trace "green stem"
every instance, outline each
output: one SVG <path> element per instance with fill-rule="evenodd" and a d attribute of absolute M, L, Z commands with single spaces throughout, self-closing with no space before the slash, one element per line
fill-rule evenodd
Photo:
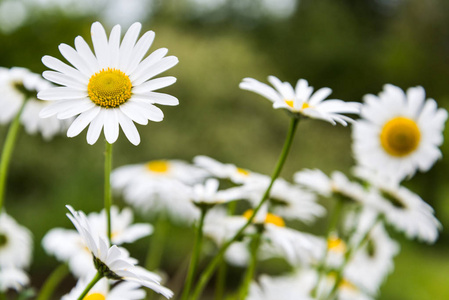
<path fill-rule="evenodd" d="M 193 294 L 190 299 L 194 300 L 198 299 L 213 273 L 216 267 L 217 267 L 226 251 L 232 243 L 234 243 L 242 234 L 245 230 L 252 222 L 255 216 L 259 210 L 267 200 L 274 182 L 279 175 L 281 171 L 289 152 L 299 120 L 296 118 L 292 118 L 287 136 L 280 156 L 274 171 L 273 172 L 270 183 L 262 197 L 262 198 L 258 205 L 254 210 L 252 215 L 249 218 L 245 225 L 227 242 L 220 248 L 216 256 L 212 260 L 203 272 L 197 284 Z"/>
<path fill-rule="evenodd" d="M 225 261 L 222 257 L 219 263 L 218 271 L 215 289 L 216 289 L 215 294 L 215 300 L 222 300 L 224 296 L 225 292 L 226 279 L 227 275 L 227 265 Z M 236 210 L 237 202 L 233 201 L 228 204 L 227 215 L 228 215 L 232 216 Z"/>
<path fill-rule="evenodd" d="M 194 246 L 192 255 L 188 271 L 184 288 L 181 299 L 183 300 L 187 300 L 189 295 L 192 284 L 197 268 L 199 258 L 200 254 L 203 235 L 203 230 L 204 220 L 207 212 L 207 208 L 202 208 L 198 226 L 197 225 L 197 230 L 195 238 Z"/>
<path fill-rule="evenodd" d="M 3 205 L 5 194 L 5 189 L 8 172 L 8 169 L 13 151 L 18 135 L 19 130 L 20 126 L 20 117 L 24 108 L 26 101 L 24 101 L 19 111 L 13 120 L 8 130 L 1 157 L 0 164 L 0 212 L 1 212 Z"/>
<path fill-rule="evenodd" d="M 103 276 L 100 272 L 97 272 L 95 276 L 94 277 L 81 294 L 78 298 L 78 300 L 83 300 L 84 298 L 91 289 Z"/>
<path fill-rule="evenodd" d="M 153 271 L 157 270 L 159 267 L 162 259 L 164 248 L 165 241 L 167 237 L 168 232 L 168 228 L 166 220 L 164 215 L 160 214 L 157 218 L 156 223 L 154 227 L 154 232 L 150 239 L 150 244 L 146 258 L 146 262 L 145 266 L 147 270 Z"/>
<path fill-rule="evenodd" d="M 112 246 L 111 218 L 111 213 L 112 199 L 110 182 L 110 178 L 112 166 L 112 145 L 106 141 L 105 154 L 105 158 L 104 181 L 104 207 L 106 212 L 107 218 L 107 235 L 110 243 Z"/>
<path fill-rule="evenodd" d="M 41 289 L 39 295 L 36 300 L 46 300 L 50 299 L 53 293 L 56 288 L 67 275 L 68 275 L 69 271 L 67 264 L 62 264 L 56 268 L 47 279 Z"/>
<path fill-rule="evenodd" d="M 257 263 L 257 255 L 260 244 L 261 243 L 262 227 L 260 226 L 261 227 L 258 231 L 253 237 L 250 246 L 250 262 L 241 287 L 240 294 L 240 298 L 238 299 L 245 299 L 248 293 L 250 284 L 254 276 Z"/>

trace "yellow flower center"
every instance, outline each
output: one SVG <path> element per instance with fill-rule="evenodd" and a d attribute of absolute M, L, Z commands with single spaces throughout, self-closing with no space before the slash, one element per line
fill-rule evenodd
<path fill-rule="evenodd" d="M 251 173 L 249 171 L 241 168 L 237 168 L 237 171 L 240 175 L 247 176 Z"/>
<path fill-rule="evenodd" d="M 387 122 L 383 127 L 380 136 L 381 145 L 387 153 L 393 156 L 399 157 L 403 157 L 408 155 L 414 151 L 418 146 L 420 141 L 421 135 L 419 128 L 415 121 L 411 119 L 404 117 L 395 117 Z"/>
<path fill-rule="evenodd" d="M 90 79 L 88 85 L 88 97 L 97 105 L 106 108 L 114 108 L 119 106 L 129 100 L 132 94 L 132 82 L 126 74 L 119 70 L 108 68 L 107 70 L 103 69 L 99 72 L 94 74 Z"/>
<path fill-rule="evenodd" d="M 164 160 L 158 160 L 154 161 L 148 162 L 146 166 L 148 170 L 152 171 L 150 172 L 161 173 L 166 173 L 169 171 L 170 165 L 168 161 Z"/>
<path fill-rule="evenodd" d="M 292 100 L 285 100 L 286 103 L 289 107 L 294 108 L 294 101 Z M 310 107 L 311 106 L 307 103 L 305 101 L 302 105 L 301 109 L 299 110 L 303 110 Z"/>
<path fill-rule="evenodd" d="M 94 294 L 90 294 L 83 298 L 83 300 L 105 300 L 106 298 L 103 294 L 97 293 L 92 293 Z"/>
<path fill-rule="evenodd" d="M 272 224 L 281 227 L 285 227 L 285 223 L 283 219 L 280 217 L 276 215 L 269 213 L 268 212 L 264 221 L 264 224 Z M 246 219 L 249 219 L 253 213 L 253 211 L 254 210 L 250 209 L 246 211 L 245 211 L 243 215 Z"/>
<path fill-rule="evenodd" d="M 328 238 L 327 242 L 327 246 L 329 250 L 330 251 L 340 253 L 344 253 L 346 250 L 346 246 L 345 242 L 341 239 L 335 236 L 332 236 Z"/>

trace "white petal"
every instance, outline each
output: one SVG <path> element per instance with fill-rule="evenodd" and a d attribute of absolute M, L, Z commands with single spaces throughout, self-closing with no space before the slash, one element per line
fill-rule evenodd
<path fill-rule="evenodd" d="M 147 102 L 155 104 L 158 104 L 171 106 L 175 106 L 179 104 L 179 100 L 175 97 L 171 95 L 162 93 L 154 92 L 148 92 L 142 95 L 135 94 L 137 95 L 133 95 L 133 99 L 140 101 Z"/>
<path fill-rule="evenodd" d="M 119 133 L 119 126 L 118 122 L 116 109 L 107 109 L 105 110 L 104 131 L 106 140 L 111 144 L 113 143 L 117 140 Z"/>
<path fill-rule="evenodd" d="M 84 83 L 87 85 L 89 79 L 90 78 L 83 74 L 79 71 L 74 68 L 69 66 L 58 59 L 55 58 L 50 56 L 44 56 L 42 59 L 43 64 L 49 68 L 59 72 L 67 75 L 77 80 L 82 83 Z"/>
<path fill-rule="evenodd" d="M 88 89 L 86 85 L 71 77 L 65 74 L 53 71 L 44 71 L 42 75 L 43 75 L 44 78 L 57 84 L 66 86 L 72 88 L 77 89 L 84 90 Z"/>
<path fill-rule="evenodd" d="M 133 72 L 150 48 L 156 34 L 152 31 L 148 31 L 141 37 L 135 46 L 132 51 L 131 58 L 128 65 L 125 73 L 130 74 Z"/>
<path fill-rule="evenodd" d="M 332 90 L 329 88 L 325 87 L 318 90 L 310 97 L 309 102 L 308 102 L 310 106 L 314 106 L 320 103 L 332 93 Z"/>
<path fill-rule="evenodd" d="M 50 88 L 39 92 L 37 96 L 39 99 L 44 100 L 60 100 L 69 99 L 84 98 L 88 96 L 87 91 L 83 91 L 67 87 L 53 87 L 55 88 Z"/>
<path fill-rule="evenodd" d="M 131 59 L 132 50 L 136 42 L 141 29 L 141 24 L 137 22 L 133 24 L 132 24 L 126 33 L 121 44 L 119 52 L 119 68 L 122 70 L 127 70 Z"/>
<path fill-rule="evenodd" d="M 109 39 L 109 43 L 110 59 L 110 64 L 111 68 L 118 68 L 119 66 L 119 58 L 120 54 L 119 53 L 120 43 L 120 39 L 121 29 L 120 25 L 115 25 L 111 31 Z"/>
<path fill-rule="evenodd" d="M 96 105 L 90 99 L 86 98 L 85 99 L 81 99 L 77 101 L 76 105 L 72 105 L 66 109 L 62 110 L 57 114 L 57 118 L 60 119 L 67 119 L 75 116 L 88 110 L 93 108 Z"/>
<path fill-rule="evenodd" d="M 133 85 L 137 86 L 157 75 L 171 68 L 177 64 L 178 62 L 178 58 L 174 56 L 169 56 L 163 58 L 143 71 L 142 75 L 138 76 L 134 80 L 131 78 Z"/>
<path fill-rule="evenodd" d="M 108 47 L 108 43 L 106 33 L 103 27 L 99 22 L 92 23 L 91 30 L 92 41 L 94 48 L 95 54 L 97 58 L 100 68 L 104 68 L 108 67 L 110 59 L 109 54 Z"/>
<path fill-rule="evenodd" d="M 96 58 L 92 52 L 89 46 L 86 42 L 81 36 L 77 36 L 75 39 L 75 48 L 77 52 L 78 52 L 80 56 L 85 62 L 89 68 L 91 72 L 91 74 L 94 73 L 99 70 L 99 67 L 98 62 Z"/>
<path fill-rule="evenodd" d="M 137 105 L 131 101 L 129 101 L 119 106 L 120 110 L 129 118 L 135 122 L 139 124 L 144 125 L 148 124 L 148 120 L 141 111 L 139 105 Z"/>
<path fill-rule="evenodd" d="M 59 44 L 59 49 L 61 53 L 72 65 L 86 76 L 90 76 L 92 73 L 88 66 L 87 65 L 84 61 L 74 49 L 66 44 Z"/>
<path fill-rule="evenodd" d="M 164 48 L 160 48 L 151 53 L 150 55 L 141 62 L 133 73 L 129 75 L 131 80 L 132 81 L 137 78 L 150 66 L 154 64 L 160 60 L 167 54 L 168 50 L 168 49 Z"/>
<path fill-rule="evenodd" d="M 101 133 L 104 123 L 105 114 L 105 110 L 100 110 L 100 111 L 97 116 L 93 119 L 89 126 L 89 128 L 87 134 L 87 140 L 88 144 L 93 145 L 98 139 Z"/>
<path fill-rule="evenodd" d="M 117 113 L 118 119 L 118 121 L 125 135 L 128 139 L 133 145 L 138 145 L 140 142 L 140 136 L 134 124 L 129 117 L 127 117 L 121 110 Z"/>
<path fill-rule="evenodd" d="M 163 77 L 151 80 L 148 81 L 133 88 L 133 93 L 138 94 L 149 92 L 166 87 L 175 83 L 177 78 L 170 76 L 167 77 Z"/>
<path fill-rule="evenodd" d="M 69 128 L 67 134 L 68 137 L 72 137 L 76 136 L 97 116 L 101 109 L 99 105 L 79 115 L 74 121 Z"/>

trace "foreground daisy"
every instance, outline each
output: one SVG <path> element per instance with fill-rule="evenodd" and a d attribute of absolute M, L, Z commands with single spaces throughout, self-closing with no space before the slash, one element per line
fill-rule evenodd
<path fill-rule="evenodd" d="M 412 176 L 416 170 L 425 171 L 429 170 L 436 160 L 442 156 L 438 147 L 444 142 L 442 133 L 447 116 L 447 111 L 438 107 L 434 99 L 425 99 L 425 90 L 420 86 L 407 89 L 406 93 L 398 87 L 387 83 L 382 92 L 377 96 L 369 94 L 364 97 L 364 104 L 361 111 L 362 119 L 355 123 L 353 129 L 353 152 L 358 163 L 366 167 L 382 172 L 391 177 L 395 177 L 400 180 L 407 176 Z"/>
<path fill-rule="evenodd" d="M 81 236 L 87 247 L 92 254 L 97 274 L 95 277 L 98 280 L 104 277 L 114 280 L 120 280 L 138 283 L 139 285 L 147 287 L 167 298 L 174 296 L 172 291 L 160 285 L 160 277 L 155 274 L 133 264 L 135 259 L 128 257 L 126 253 L 116 246 L 109 246 L 107 240 L 98 235 L 91 227 L 87 218 L 83 212 L 74 210 L 71 206 L 66 205 L 70 212 L 67 216 L 72 222 Z"/>
<path fill-rule="evenodd" d="M 28 134 L 33 134 L 40 132 L 46 140 L 50 139 L 57 134 L 68 128 L 68 121 L 58 120 L 55 116 L 47 119 L 43 119 L 39 117 L 39 112 L 50 103 L 36 99 L 38 91 L 50 88 L 51 84 L 47 81 L 43 79 L 40 75 L 33 73 L 27 69 L 18 67 L 14 67 L 10 69 L 0 68 L 0 123 L 2 124 L 11 122 L 14 117 L 19 113 L 22 106 L 24 107 L 20 117 L 20 121 Z"/>
<path fill-rule="evenodd" d="M 341 114 L 344 113 L 358 114 L 360 110 L 360 104 L 355 102 L 346 102 L 337 99 L 325 100 L 333 91 L 329 88 L 322 88 L 313 93 L 313 87 L 309 86 L 307 81 L 303 79 L 298 80 L 295 90 L 289 82 L 281 82 L 276 76 L 269 76 L 268 80 L 274 87 L 274 88 L 264 83 L 258 81 L 252 78 L 244 78 L 239 87 L 242 89 L 254 92 L 268 99 L 273 102 L 273 107 L 286 109 L 296 115 L 302 115 L 306 117 L 325 120 L 333 124 L 339 123 L 346 126 L 348 122 L 352 122 L 353 120 Z"/>
<path fill-rule="evenodd" d="M 45 65 L 55 71 L 47 71 L 43 73 L 44 78 L 62 86 L 42 91 L 37 95 L 39 99 L 53 101 L 52 105 L 41 111 L 41 117 L 49 117 L 55 115 L 60 119 L 65 119 L 78 116 L 68 129 L 67 136 L 72 137 L 76 136 L 89 125 L 87 136 L 87 143 L 93 144 L 97 141 L 103 128 L 105 137 L 108 143 L 112 144 L 117 140 L 119 133 L 119 125 L 130 142 L 135 145 L 140 144 L 140 137 L 133 122 L 143 125 L 147 124 L 149 120 L 158 122 L 163 120 L 163 112 L 153 104 L 170 105 L 178 105 L 178 100 L 174 96 L 153 91 L 173 84 L 177 79 L 173 77 L 152 78 L 177 64 L 178 60 L 175 56 L 164 57 L 168 50 L 164 48 L 158 49 L 143 60 L 152 43 L 155 35 L 153 31 L 148 31 L 138 40 L 141 27 L 141 23 L 134 23 L 129 29 L 120 43 L 121 26 L 117 25 L 113 28 L 108 39 L 105 30 L 99 22 L 94 22 L 91 28 L 91 33 L 95 56 L 82 37 L 78 36 L 75 40 L 75 49 L 65 44 L 60 44 L 59 49 L 61 53 L 73 67 L 51 56 L 45 56 L 41 59 Z"/>

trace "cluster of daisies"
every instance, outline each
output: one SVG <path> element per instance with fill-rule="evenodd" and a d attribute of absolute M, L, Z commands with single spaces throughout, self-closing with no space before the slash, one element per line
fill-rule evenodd
<path fill-rule="evenodd" d="M 399 253 L 399 244 L 389 236 L 387 229 L 393 228 L 411 239 L 434 243 L 441 227 L 431 206 L 402 184 L 418 171 L 428 171 L 439 158 L 447 112 L 426 96 L 423 87 L 410 88 L 405 92 L 397 86 L 388 85 L 377 95 L 366 95 L 361 103 L 330 99 L 331 89 L 322 88 L 315 91 L 303 78 L 294 86 L 269 75 L 269 85 L 251 78 L 244 78 L 239 88 L 259 94 L 272 102 L 274 108 L 286 111 L 292 123 L 273 175 L 269 176 L 201 155 L 189 162 L 178 160 L 153 160 L 145 163 L 122 166 L 105 175 L 105 208 L 100 212 L 85 213 L 67 205 L 67 216 L 76 229 L 52 228 L 41 241 L 44 250 L 69 268 L 77 283 L 62 299 L 130 299 L 144 299 L 149 289 L 169 299 L 175 294 L 164 284 L 182 292 L 176 297 L 183 300 L 197 300 L 211 276 L 220 265 L 222 275 L 228 264 L 244 268 L 241 286 L 227 291 L 224 276 L 217 282 L 223 297 L 256 300 L 291 299 L 375 299 L 383 281 L 393 268 L 393 257 Z M 46 140 L 67 130 L 67 137 L 75 137 L 87 128 L 87 143 L 95 144 L 103 131 L 107 146 L 118 140 L 120 128 L 131 143 L 138 146 L 141 138 L 134 123 L 145 125 L 150 121 L 162 121 L 163 113 L 157 105 L 178 105 L 178 98 L 155 91 L 175 83 L 176 78 L 170 76 L 153 78 L 177 64 L 176 56 L 166 56 L 168 49 L 162 48 L 147 54 L 156 34 L 149 30 L 139 38 L 141 24 L 133 23 L 121 40 L 121 26 L 114 26 L 108 36 L 102 25 L 96 21 L 91 28 L 93 51 L 82 37 L 75 38 L 75 48 L 62 43 L 58 48 L 69 64 L 50 56 L 44 56 L 42 61 L 52 71 L 44 71 L 43 78 L 23 68 L 0 69 L 0 122 L 11 126 L 3 149 L 0 174 L 0 294 L 12 289 L 20 291 L 30 282 L 26 271 L 30 264 L 33 241 L 30 232 L 5 212 L 4 191 L 8 166 L 18 127 L 22 124 L 28 133 L 40 132 Z M 290 180 L 279 177 L 298 124 L 303 119 L 316 119 L 345 126 L 352 122 L 353 152 L 356 163 L 349 175 L 336 171 L 328 175 L 317 169 L 298 170 Z M 164 219 L 178 226 L 195 227 L 196 234 L 188 270 L 179 267 L 186 276 L 181 288 L 161 274 L 157 264 L 150 271 L 141 266 L 124 246 L 161 230 L 147 223 L 134 223 L 133 210 L 145 217 Z M 283 260 L 289 267 L 285 275 L 259 274 L 257 264 L 268 259 Z M 303 229 L 326 216 L 330 219 L 328 230 L 320 235 L 308 233 Z M 111 191 L 129 206 L 122 208 L 109 204 Z M 199 257 L 207 257 L 211 262 L 199 273 Z M 150 244 L 165 247 L 163 239 Z M 356 121 L 344 114 L 360 115 Z M 319 202 L 328 197 L 326 208 Z"/>

